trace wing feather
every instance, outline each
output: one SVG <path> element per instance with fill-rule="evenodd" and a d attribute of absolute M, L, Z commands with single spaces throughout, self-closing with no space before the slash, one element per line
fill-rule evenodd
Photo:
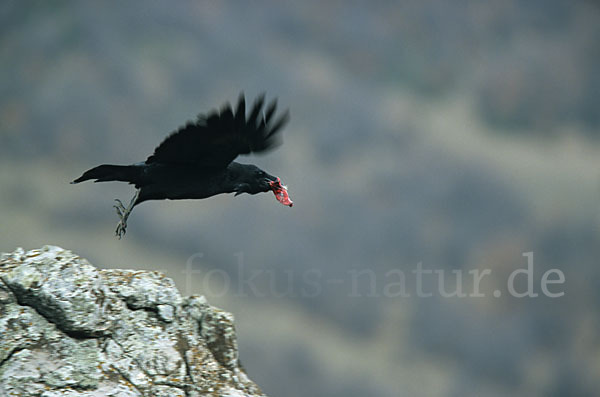
<path fill-rule="evenodd" d="M 244 94 L 241 93 L 235 111 L 228 102 L 218 111 L 213 111 L 206 115 L 199 115 L 195 122 L 189 122 L 167 137 L 155 150 L 153 154 L 147 159 L 146 163 L 192 164 L 202 167 L 224 168 L 240 154 L 259 153 L 270 149 L 279 144 L 278 133 L 287 122 L 289 118 L 287 111 L 273 123 L 271 122 L 276 111 L 276 99 L 267 106 L 266 112 L 262 112 L 265 96 L 261 95 L 255 101 L 247 118 Z"/>

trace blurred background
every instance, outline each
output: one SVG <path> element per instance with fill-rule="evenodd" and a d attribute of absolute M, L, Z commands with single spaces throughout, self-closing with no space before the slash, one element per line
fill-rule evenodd
<path fill-rule="evenodd" d="M 160 269 L 175 280 L 184 294 L 205 294 L 211 303 L 235 314 L 242 364 L 269 396 L 592 396 L 600 386 L 600 25 L 600 8 L 596 1 L 524 0 L 430 0 L 422 1 L 299 1 L 203 2 L 177 1 L 79 2 L 3 1 L 0 6 L 0 251 L 54 244 L 75 251 L 98 267 Z M 144 160 L 167 134 L 197 115 L 235 100 L 242 89 L 250 100 L 263 91 L 291 113 L 291 122 L 284 131 L 284 145 L 267 156 L 242 158 L 283 179 L 296 206 L 289 210 L 271 196 L 220 196 L 201 201 L 146 202 L 132 212 L 127 236 L 120 241 L 113 236 L 117 221 L 112 199 L 130 200 L 134 188 L 122 183 L 68 185 L 85 170 L 101 163 L 127 164 Z M 456 286 L 456 271 L 491 270 L 479 287 L 485 297 L 446 298 L 437 292 L 435 279 L 423 286 L 432 296 L 416 298 L 413 271 L 420 262 L 423 269 L 444 271 L 449 292 Z M 514 298 L 505 293 L 509 273 L 526 267 L 525 252 L 534 252 L 534 287 L 538 298 Z M 549 268 L 564 272 L 565 282 L 550 289 L 566 293 L 558 299 L 540 294 L 540 279 Z M 399 271 L 405 273 L 409 297 L 392 295 L 387 288 Z M 464 292 L 472 291 L 471 282 L 464 279 Z M 520 277 L 519 292 L 528 284 Z"/>

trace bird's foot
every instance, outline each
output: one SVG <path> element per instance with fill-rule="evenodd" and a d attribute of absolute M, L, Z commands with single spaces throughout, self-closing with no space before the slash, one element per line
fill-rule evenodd
<path fill-rule="evenodd" d="M 116 209 L 117 214 L 120 219 L 115 232 L 115 235 L 120 239 L 125 235 L 127 226 L 127 219 L 130 212 L 123 204 L 119 199 L 115 199 L 116 205 L 112 206 Z"/>
<path fill-rule="evenodd" d="M 124 215 L 127 211 L 126 207 L 124 205 L 121 200 L 117 199 L 115 199 L 115 202 L 118 203 L 112 206 L 116 209 L 116 211 L 120 218 L 123 218 Z"/>
<path fill-rule="evenodd" d="M 116 229 L 115 234 L 119 239 L 120 240 L 126 232 L 127 224 L 125 220 L 123 219 L 121 219 L 118 224 Z"/>
<path fill-rule="evenodd" d="M 120 219 L 115 232 L 115 235 L 120 239 L 125 235 L 127 227 L 127 221 L 130 214 L 136 204 L 138 198 L 140 193 L 140 189 L 138 189 L 133 197 L 130 202 L 128 207 L 125 207 L 123 203 L 119 199 L 115 199 L 116 204 L 113 206 L 116 210 L 117 214 Z"/>

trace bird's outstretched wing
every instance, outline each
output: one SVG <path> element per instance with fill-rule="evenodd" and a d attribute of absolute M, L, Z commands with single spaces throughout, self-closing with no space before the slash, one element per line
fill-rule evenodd
<path fill-rule="evenodd" d="M 234 112 L 228 102 L 223 106 L 219 112 L 214 111 L 206 115 L 199 115 L 195 122 L 189 122 L 166 138 L 145 162 L 149 163 L 194 164 L 192 165 L 220 168 L 225 167 L 239 155 L 265 151 L 273 147 L 278 143 L 277 134 L 290 118 L 287 111 L 277 118 L 273 118 L 276 110 L 276 100 L 272 101 L 263 113 L 264 95 L 259 96 L 253 104 L 250 114 L 246 117 L 245 98 L 241 94 Z"/>

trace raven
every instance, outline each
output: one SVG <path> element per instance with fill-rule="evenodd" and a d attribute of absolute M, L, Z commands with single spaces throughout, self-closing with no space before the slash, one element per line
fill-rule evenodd
<path fill-rule="evenodd" d="M 260 153 L 272 148 L 279 142 L 278 133 L 289 120 L 289 114 L 287 110 L 277 118 L 273 117 L 276 111 L 276 100 L 272 101 L 263 112 L 264 94 L 256 99 L 247 118 L 245 99 L 242 92 L 234 112 L 228 102 L 218 111 L 214 110 L 207 115 L 200 114 L 194 122 L 189 122 L 168 136 L 144 162 L 128 165 L 103 164 L 86 171 L 81 176 L 70 183 L 74 184 L 93 179 L 97 182 L 112 181 L 123 181 L 134 185 L 138 189 L 126 208 L 118 198 L 114 206 L 120 219 L 115 234 L 120 240 L 126 232 L 128 217 L 135 206 L 147 200 L 178 199 L 201 199 L 224 193 L 235 193 L 235 197 L 241 193 L 256 194 L 262 192 L 273 191 L 277 200 L 283 204 L 291 207 L 293 203 L 289 198 L 286 187 L 281 184 L 280 179 L 267 173 L 254 165 L 237 163 L 233 161 L 240 154 Z"/>

